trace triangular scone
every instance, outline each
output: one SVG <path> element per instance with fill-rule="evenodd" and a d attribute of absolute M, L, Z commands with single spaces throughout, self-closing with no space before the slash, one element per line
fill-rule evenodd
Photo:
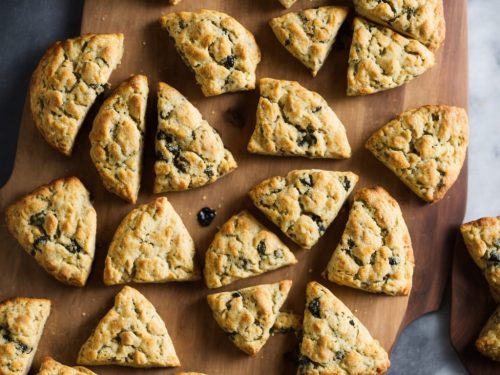
<path fill-rule="evenodd" d="M 220 327 L 228 334 L 231 341 L 241 350 L 250 355 L 256 355 L 265 344 L 270 336 L 270 332 L 279 314 L 279 311 L 287 297 L 292 284 L 292 280 L 285 280 L 272 284 L 264 284 L 246 288 L 236 291 L 225 292 L 207 295 L 207 300 L 213 314 L 214 318 Z"/>
<path fill-rule="evenodd" d="M 197 12 L 186 12 L 170 13 L 161 17 L 160 22 L 163 28 L 167 30 L 170 36 L 174 40 L 176 49 L 188 67 L 194 71 L 196 80 L 205 96 L 212 96 L 230 92 L 250 90 L 255 89 L 256 69 L 261 59 L 260 51 L 254 37 L 248 30 L 232 17 L 224 13 L 212 10 L 203 9 Z"/>
<path fill-rule="evenodd" d="M 376 25 L 361 18 L 354 18 L 354 32 L 349 57 L 349 62 L 347 78 L 347 95 L 351 96 L 371 94 L 400 86 L 422 74 L 435 64 L 435 57 L 432 51 L 416 40 L 405 37 L 386 27 Z"/>
<path fill-rule="evenodd" d="M 465 109 L 440 105 L 430 105 L 407 111 L 397 117 L 378 130 L 370 137 L 365 146 L 383 163 L 390 169 L 416 194 L 427 202 L 436 202 L 442 198 L 457 179 L 465 159 L 469 139 L 468 118 Z"/>
<path fill-rule="evenodd" d="M 154 193 L 157 193 L 195 188 L 211 183 L 236 169 L 237 164 L 230 151 L 226 149 L 217 131 L 209 125 L 207 121 L 203 119 L 201 113 L 182 95 L 174 88 L 164 83 L 160 82 L 158 86 L 158 113 L 159 121 L 156 136 L 156 152 Z"/>
<path fill-rule="evenodd" d="M 92 334 L 80 349 L 77 360 L 77 364 L 88 365 L 115 365 L 142 368 L 161 367 L 178 367 L 180 363 L 164 322 L 156 311 L 154 306 L 139 292 L 131 287 L 126 286 L 116 295 L 114 306 L 100 321 Z"/>
<path fill-rule="evenodd" d="M 377 340 L 373 339 L 366 328 L 341 301 L 337 298 L 326 288 L 315 282 L 310 282 L 307 287 L 306 296 L 306 305 L 303 326 L 303 339 L 301 344 L 298 374 L 303 375 L 338 374 L 352 375 L 356 374 L 371 375 L 384 374 L 391 365 L 387 353 Z"/>
<path fill-rule="evenodd" d="M 288 8 L 292 6 L 297 0 L 279 0 L 280 3 L 286 8 Z"/>
<path fill-rule="evenodd" d="M 478 220 L 463 224 L 459 227 L 470 255 L 474 261 L 483 273 L 490 286 L 492 294 L 496 302 L 500 304 L 500 216 L 496 217 L 485 217 Z"/>
<path fill-rule="evenodd" d="M 373 0 L 354 0 L 356 12 L 373 21 L 391 28 L 401 33 L 409 36 L 419 41 L 431 49 L 435 50 L 441 45 L 445 38 L 446 28 L 442 0 L 423 0 L 418 1 L 412 0 L 391 0 L 387 1 Z"/>
<path fill-rule="evenodd" d="M 104 280 L 106 285 L 122 284 L 130 282 L 143 283 L 149 283 L 175 281 L 187 281 L 200 279 L 200 273 L 195 258 L 195 248 L 194 243 L 182 220 L 168 201 L 166 197 L 161 197 L 150 203 L 139 206 L 126 215 L 118 227 L 109 248 L 105 263 Z"/>
<path fill-rule="evenodd" d="M 279 42 L 296 58 L 311 70 L 312 75 L 316 76 L 330 53 L 340 27 L 346 18 L 348 13 L 348 8 L 341 6 L 326 6 L 316 8 L 303 10 L 298 12 L 291 12 L 275 18 L 270 21 L 270 25 Z"/>
<path fill-rule="evenodd" d="M 381 187 L 359 189 L 354 195 L 354 200 L 344 232 L 323 275 L 327 279 L 336 283 L 371 292 L 392 295 L 408 295 L 411 289 L 414 264 L 414 258 L 411 239 L 400 208 L 397 202 Z"/>
<path fill-rule="evenodd" d="M 148 93 L 148 80 L 146 76 L 136 75 L 121 84 L 104 102 L 95 118 L 90 136 L 91 146 L 90 155 L 100 175 L 106 189 L 131 203 L 135 203 L 139 192 L 142 169 L 142 158 L 144 145 L 145 123 L 145 117 Z"/>
<path fill-rule="evenodd" d="M 36 126 L 48 143 L 53 147 L 66 155 L 71 155 L 75 140 L 82 123 L 95 99 L 108 85 L 108 80 L 112 72 L 120 62 L 123 52 L 123 34 L 90 34 L 55 43 L 45 53 L 32 76 L 30 87 L 30 101 L 32 116 Z"/>
<path fill-rule="evenodd" d="M 262 154 L 286 156 L 302 156 L 312 158 L 350 158 L 351 150 L 343 124 L 322 96 L 301 86 L 298 82 L 265 78 L 260 80 L 260 97 L 257 109 L 255 129 L 247 147 L 250 152 Z"/>
<path fill-rule="evenodd" d="M 226 222 L 215 236 L 205 255 L 204 275 L 206 284 L 209 288 L 217 288 L 231 283 L 236 280 L 258 275 L 289 265 L 297 263 L 296 258 L 286 245 L 273 233 L 268 230 L 246 210 L 232 217 Z"/>
<path fill-rule="evenodd" d="M 37 375 L 98 375 L 90 370 L 84 367 L 78 366 L 72 367 L 64 365 L 60 363 L 49 357 L 45 358 Z"/>
<path fill-rule="evenodd" d="M 256 206 L 291 239 L 303 248 L 309 249 L 314 246 L 335 218 L 348 196 L 352 191 L 358 180 L 358 176 L 351 172 L 339 172 L 313 169 L 311 170 L 295 170 L 290 172 L 284 177 L 278 176 L 265 180 L 253 188 L 249 193 L 251 199 Z"/>
<path fill-rule="evenodd" d="M 500 307 L 498 307 L 488 320 L 486 324 L 481 331 L 478 338 L 475 343 L 477 349 L 484 355 L 496 361 L 500 361 Z"/>
<path fill-rule="evenodd" d="M 96 212 L 91 203 L 89 193 L 79 179 L 74 176 L 53 181 L 46 185 L 41 186 L 12 205 L 6 211 L 6 220 L 8 228 L 27 253 L 31 254 L 40 265 L 50 274 L 58 280 L 69 285 L 84 286 L 90 273 L 95 251 L 96 229 Z"/>
<path fill-rule="evenodd" d="M 46 321 L 50 313 L 51 302 L 46 299 L 24 298 L 20 297 L 4 301 L 0 303 L 0 374 L 5 375 L 26 375 L 29 371 L 45 326 Z"/>

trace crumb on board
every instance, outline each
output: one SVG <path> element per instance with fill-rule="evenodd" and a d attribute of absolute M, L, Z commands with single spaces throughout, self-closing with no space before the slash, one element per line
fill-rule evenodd
<path fill-rule="evenodd" d="M 105 21 L 105 17 L 103 15 L 101 18 L 101 21 Z"/>
<path fill-rule="evenodd" d="M 206 194 L 205 196 L 204 194 L 202 197 L 202 200 L 206 200 L 207 198 Z"/>
<path fill-rule="evenodd" d="M 147 44 L 146 41 L 142 41 L 142 45 L 145 46 Z"/>

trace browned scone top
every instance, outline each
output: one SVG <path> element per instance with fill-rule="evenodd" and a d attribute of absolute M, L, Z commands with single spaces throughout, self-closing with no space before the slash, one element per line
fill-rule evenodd
<path fill-rule="evenodd" d="M 43 361 L 40 369 L 37 375 L 98 375 L 90 370 L 84 367 L 80 366 L 76 366 L 72 367 L 64 365 L 56 361 L 50 357 L 46 357 Z"/>
<path fill-rule="evenodd" d="M 108 87 L 108 80 L 112 72 L 120 62 L 123 52 L 123 34 L 89 34 L 55 43 L 46 51 L 33 74 L 30 86 L 30 106 L 34 123 L 45 139 L 51 146 L 68 156 L 71 154 L 77 134 L 91 106 L 98 95 Z"/>
<path fill-rule="evenodd" d="M 484 355 L 496 361 L 500 361 L 500 307 L 497 307 L 481 331 L 475 343 L 476 348 Z"/>

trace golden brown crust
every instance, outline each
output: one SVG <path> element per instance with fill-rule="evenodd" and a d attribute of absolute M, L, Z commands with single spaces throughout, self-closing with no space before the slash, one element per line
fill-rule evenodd
<path fill-rule="evenodd" d="M 30 106 L 34 123 L 45 139 L 51 146 L 68 156 L 71 154 L 77 134 L 87 113 L 97 97 L 108 85 L 108 80 L 112 72 L 120 62 L 123 52 L 123 34 L 89 34 L 55 43 L 45 53 L 33 74 L 30 86 Z"/>
<path fill-rule="evenodd" d="M 78 366 L 72 367 L 64 365 L 56 361 L 50 357 L 46 357 L 43 361 L 40 369 L 37 375 L 98 375 L 90 370 L 84 367 Z"/>
<path fill-rule="evenodd" d="M 178 367 L 180 363 L 175 351 L 173 344 L 163 321 L 156 311 L 155 307 L 139 292 L 133 288 L 126 286 L 116 295 L 114 306 L 100 321 L 94 331 L 81 348 L 77 360 L 77 364 L 88 365 L 115 365 L 140 368 L 163 367 Z"/>
<path fill-rule="evenodd" d="M 344 233 L 323 275 L 327 279 L 336 283 L 376 293 L 384 293 L 390 295 L 408 295 L 411 289 L 414 264 L 414 256 L 409 233 L 400 208 L 397 202 L 381 187 L 360 189 L 356 192 Z"/>
<path fill-rule="evenodd" d="M 92 130 L 89 136 L 91 143 L 90 156 L 100 175 L 106 189 L 131 203 L 135 203 L 139 192 L 142 169 L 142 159 L 144 143 L 146 109 L 148 93 L 148 80 L 146 76 L 140 75 L 135 75 L 122 83 L 102 104 L 94 120 Z"/>
<path fill-rule="evenodd" d="M 402 113 L 378 130 L 370 137 L 365 146 L 383 163 L 390 169 L 416 194 L 427 202 L 436 202 L 443 198 L 446 193 L 457 179 L 465 159 L 469 138 L 468 116 L 465 110 L 461 108 L 442 105 L 428 105 Z"/>
<path fill-rule="evenodd" d="M 48 184 L 40 187 L 13 204 L 6 211 L 6 220 L 8 229 L 27 253 L 31 254 L 40 265 L 50 274 L 58 280 L 69 285 L 84 286 L 91 270 L 95 249 L 96 227 L 96 212 L 91 203 L 89 193 L 79 179 L 75 177 L 56 179 Z"/>
<path fill-rule="evenodd" d="M 289 8 L 298 0 L 279 0 L 279 2 L 284 6 L 282 7 Z"/>
<path fill-rule="evenodd" d="M 486 324 L 481 331 L 478 338 L 475 343 L 477 349 L 484 355 L 496 361 L 500 361 L 500 307 L 498 307 L 488 320 Z"/>

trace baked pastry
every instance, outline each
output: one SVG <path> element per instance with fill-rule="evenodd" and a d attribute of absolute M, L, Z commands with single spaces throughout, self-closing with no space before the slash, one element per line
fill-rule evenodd
<path fill-rule="evenodd" d="M 255 205 L 259 209 L 291 239 L 303 248 L 309 249 L 314 246 L 335 218 L 347 198 L 352 191 L 358 180 L 358 176 L 351 172 L 340 172 L 313 169 L 309 170 L 295 170 L 288 173 L 285 177 L 277 176 L 265 180 L 253 188 L 249 193 L 251 199 Z"/>
<path fill-rule="evenodd" d="M 104 284 L 109 285 L 122 284 L 131 282 L 140 283 L 149 283 L 175 281 L 188 281 L 200 279 L 200 272 L 195 259 L 195 248 L 194 243 L 183 222 L 165 196 L 161 197 L 148 204 L 140 205 L 127 214 L 118 227 L 111 242 L 105 262 L 104 277 Z"/>
<path fill-rule="evenodd" d="M 260 80 L 260 97 L 257 109 L 255 129 L 248 144 L 248 151 L 255 153 L 262 154 L 285 156 L 302 156 L 312 158 L 349 158 L 351 154 L 351 149 L 347 138 L 346 131 L 342 123 L 323 97 L 317 93 L 306 89 L 297 82 L 265 78 Z"/>
<path fill-rule="evenodd" d="M 391 0 L 387 1 L 371 0 L 354 0 L 356 12 L 365 17 L 373 21 L 391 28 L 398 32 L 409 36 L 419 41 L 431 49 L 435 50 L 442 44 L 445 38 L 446 28 L 442 0 Z"/>
<path fill-rule="evenodd" d="M 349 62 L 347 78 L 347 95 L 351 96 L 371 94 L 400 86 L 422 74 L 435 64 L 435 56 L 427 47 L 418 41 L 403 36 L 386 27 L 378 26 L 357 16 L 354 20 L 354 31 L 349 56 Z"/>
<path fill-rule="evenodd" d="M 45 139 L 50 145 L 67 156 L 71 155 L 77 134 L 89 110 L 96 98 L 108 85 L 108 80 L 112 72 L 120 62 L 123 52 L 123 34 L 88 34 L 76 38 L 54 43 L 45 53 L 33 74 L 30 86 L 30 106 L 34 123 Z"/>
<path fill-rule="evenodd" d="M 280 3 L 286 8 L 288 8 L 292 6 L 297 0 L 279 0 Z"/>
<path fill-rule="evenodd" d="M 359 189 L 354 195 L 354 201 L 352 205 L 346 227 L 323 275 L 327 279 L 335 283 L 375 293 L 384 293 L 390 295 L 408 295 L 411 289 L 414 264 L 414 258 L 410 235 L 398 203 L 381 187 Z"/>
<path fill-rule="evenodd" d="M 270 25 L 279 42 L 296 58 L 309 69 L 314 78 L 322 67 L 331 50 L 336 38 L 338 32 L 348 13 L 348 7 L 340 6 L 325 6 L 317 8 L 302 10 L 298 12 L 291 12 L 275 18 L 270 21 Z"/>
<path fill-rule="evenodd" d="M 481 331 L 478 338 L 475 343 L 477 349 L 484 355 L 496 361 L 500 361 L 500 307 L 497 307 L 495 311 L 488 320 L 486 324 Z"/>
<path fill-rule="evenodd" d="M 179 3 L 180 3 L 181 0 L 169 0 L 169 4 L 171 5 L 175 5 Z"/>
<path fill-rule="evenodd" d="M 296 334 L 302 330 L 302 322 L 303 318 L 301 315 L 289 312 L 280 312 L 273 326 L 271 331 L 273 334 L 280 333 L 284 333 L 290 331 L 294 331 Z"/>
<path fill-rule="evenodd" d="M 40 187 L 10 206 L 6 211 L 6 220 L 8 229 L 27 253 L 31 254 L 40 265 L 50 274 L 58 280 L 69 285 L 84 286 L 91 270 L 95 250 L 96 228 L 96 212 L 91 203 L 89 193 L 79 179 L 75 177 L 56 179 L 48 184 Z"/>
<path fill-rule="evenodd" d="M 496 217 L 486 217 L 467 223 L 462 224 L 460 228 L 464 241 L 471 257 L 483 273 L 489 285 L 493 296 L 496 302 L 500 304 L 500 216 Z"/>
<path fill-rule="evenodd" d="M 297 374 L 302 375 L 342 374 L 351 375 L 359 374 L 368 375 L 384 374 L 390 366 L 388 355 L 377 340 L 373 339 L 366 328 L 341 301 L 337 298 L 325 287 L 315 282 L 310 282 L 307 286 L 303 330 L 303 338 L 300 349 L 299 368 Z"/>
<path fill-rule="evenodd" d="M 37 375 L 98 375 L 84 367 L 78 366 L 72 367 L 64 365 L 60 363 L 49 357 L 45 358 Z"/>
<path fill-rule="evenodd" d="M 203 9 L 197 12 L 185 12 L 171 13 L 164 15 L 160 18 L 160 23 L 174 41 L 176 48 L 186 65 L 192 69 L 204 95 L 209 96 L 219 95 L 224 93 L 255 89 L 255 73 L 257 66 L 261 59 L 260 51 L 253 35 L 237 21 L 229 15 L 216 11 Z"/>
<path fill-rule="evenodd" d="M 156 311 L 153 305 L 139 292 L 131 287 L 126 286 L 116 295 L 114 306 L 100 321 L 92 334 L 80 349 L 77 360 L 77 364 L 88 365 L 116 365 L 140 368 L 163 367 L 175 367 L 180 366 L 180 362 L 176 354 L 174 346 L 163 321 Z"/>
<path fill-rule="evenodd" d="M 50 313 L 51 302 L 46 299 L 25 298 L 21 297 L 7 300 L 0 303 L 0 374 L 5 375 L 26 375 L 29 371 L 45 326 L 46 321 Z"/>
<path fill-rule="evenodd" d="M 131 203 L 135 203 L 139 192 L 142 169 L 142 159 L 144 144 L 146 105 L 148 96 L 148 78 L 143 75 L 136 75 L 123 82 L 104 102 L 94 120 L 93 127 L 89 135 L 91 144 L 90 155 L 106 189 Z"/>
<path fill-rule="evenodd" d="M 414 193 L 427 202 L 435 202 L 443 198 L 446 193 L 457 179 L 465 159 L 469 136 L 467 112 L 462 108 L 439 105 L 429 105 L 404 112 L 378 130 L 370 137 L 365 146 L 383 163 L 399 177 Z"/>
<path fill-rule="evenodd" d="M 230 151 L 224 148 L 224 144 L 216 130 L 210 126 L 200 113 L 188 100 L 172 87 L 164 83 L 160 82 L 158 86 L 158 110 L 159 122 L 156 137 L 156 152 L 154 193 L 159 193 L 178 190 L 184 190 L 203 186 L 213 182 L 234 170 L 238 166 Z"/>
<path fill-rule="evenodd" d="M 254 355 L 259 352 L 269 338 L 271 330 L 279 314 L 280 309 L 286 299 L 292 284 L 291 280 L 286 280 L 273 284 L 264 284 L 246 288 L 236 291 L 211 294 L 206 297 L 214 318 L 220 327 L 228 334 L 231 341 L 241 350 L 250 355 Z"/>
<path fill-rule="evenodd" d="M 275 234 L 268 230 L 247 211 L 243 211 L 233 216 L 226 222 L 215 236 L 205 255 L 204 277 L 206 285 L 210 288 L 216 288 L 227 285 L 236 280 L 259 275 L 289 265 L 296 264 L 297 260 L 291 251 Z"/>

